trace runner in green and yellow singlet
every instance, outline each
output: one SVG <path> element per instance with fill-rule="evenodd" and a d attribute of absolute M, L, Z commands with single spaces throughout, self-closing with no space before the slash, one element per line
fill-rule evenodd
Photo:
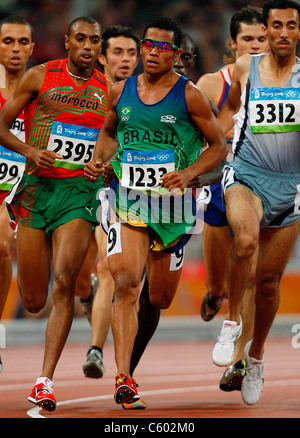
<path fill-rule="evenodd" d="M 170 19 L 164 17 L 154 21 L 147 27 L 142 40 L 142 59 L 145 73 L 113 85 L 109 99 L 109 110 L 102 130 L 97 141 L 93 160 L 85 167 L 86 180 L 95 180 L 102 171 L 102 165 L 114 156 L 113 165 L 118 178 L 114 183 L 115 202 L 112 206 L 112 216 L 107 245 L 109 265 L 115 284 L 115 297 L 112 319 L 112 327 L 118 373 L 116 380 L 115 399 L 117 403 L 129 402 L 138 397 L 137 390 L 129 375 L 130 357 L 137 330 L 137 323 L 135 303 L 139 292 L 139 286 L 145 263 L 147 268 L 150 301 L 157 307 L 166 308 L 171 304 L 179 282 L 182 265 L 174 266 L 171 252 L 181 248 L 186 241 L 185 236 L 193 228 L 193 223 L 179 217 L 178 211 L 185 202 L 182 194 L 190 181 L 198 175 L 210 171 L 226 158 L 227 152 L 226 142 L 219 125 L 212 113 L 208 98 L 198 88 L 173 70 L 175 59 L 180 56 L 181 32 L 177 25 Z M 201 154 L 202 138 L 206 139 L 210 147 Z M 169 198 L 170 210 L 159 207 Z M 169 213 L 168 220 L 155 215 Z M 151 210 L 149 221 L 149 203 L 158 207 Z M 171 190 L 175 196 L 167 196 Z M 191 197 L 188 202 L 191 206 L 193 201 Z"/>

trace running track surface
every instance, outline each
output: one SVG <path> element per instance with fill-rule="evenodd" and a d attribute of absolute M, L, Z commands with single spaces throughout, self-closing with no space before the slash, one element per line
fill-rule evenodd
<path fill-rule="evenodd" d="M 43 357 L 43 346 L 15 346 L 0 350 L 4 367 L 0 377 L 0 418 L 104 418 L 108 419 L 121 418 L 123 422 L 128 418 L 141 418 L 145 419 L 170 418 L 174 419 L 193 418 L 300 418 L 300 350 L 292 347 L 291 339 L 285 338 L 277 339 L 271 338 L 267 341 L 265 355 L 265 385 L 261 399 L 256 405 L 249 407 L 243 403 L 240 392 L 225 393 L 219 389 L 218 384 L 224 370 L 212 364 L 211 353 L 214 341 L 180 342 L 167 343 L 162 341 L 150 343 L 136 370 L 135 377 L 139 384 L 140 397 L 147 402 L 147 409 L 138 411 L 126 411 L 113 400 L 115 366 L 113 346 L 110 342 L 104 348 L 104 360 L 106 371 L 102 379 L 97 380 L 84 377 L 81 367 L 84 361 L 88 345 L 67 344 L 57 367 L 54 380 L 54 393 L 58 403 L 55 412 L 49 413 L 37 407 L 27 400 L 36 379 L 40 374 Z"/>

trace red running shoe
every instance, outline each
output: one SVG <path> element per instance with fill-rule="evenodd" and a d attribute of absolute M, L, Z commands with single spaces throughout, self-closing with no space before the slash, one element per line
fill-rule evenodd
<path fill-rule="evenodd" d="M 29 401 L 41 407 L 46 410 L 51 412 L 56 409 L 56 400 L 53 394 L 53 383 L 49 378 L 45 378 L 38 383 L 39 378 L 35 386 L 34 386 L 30 395 L 28 398 Z"/>
<path fill-rule="evenodd" d="M 133 400 L 136 401 L 140 398 L 138 394 L 137 389 L 135 383 L 131 381 L 131 380 L 122 373 L 117 375 L 115 379 L 116 380 L 115 389 L 115 395 L 114 395 L 116 403 L 119 404 L 128 403 L 132 403 Z"/>

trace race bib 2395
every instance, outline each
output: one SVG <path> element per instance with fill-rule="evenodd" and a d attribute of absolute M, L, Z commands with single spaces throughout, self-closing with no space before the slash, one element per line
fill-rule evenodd
<path fill-rule="evenodd" d="M 60 160 L 56 160 L 54 165 L 58 167 L 62 167 L 70 169 L 84 168 L 86 163 L 92 159 L 94 147 L 99 133 L 99 129 L 59 122 L 53 122 L 51 133 L 49 137 L 47 148 L 48 150 L 52 150 L 64 157 Z"/>

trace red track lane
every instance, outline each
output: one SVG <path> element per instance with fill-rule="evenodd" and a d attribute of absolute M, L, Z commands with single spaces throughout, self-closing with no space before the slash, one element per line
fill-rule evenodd
<path fill-rule="evenodd" d="M 225 393 L 217 388 L 224 369 L 216 367 L 211 360 L 213 341 L 185 342 L 174 343 L 156 342 L 150 343 L 134 375 L 139 384 L 139 393 L 147 403 L 147 409 L 139 411 L 126 411 L 113 400 L 115 367 L 113 345 L 107 344 L 104 350 L 104 359 L 106 370 L 105 376 L 101 380 L 88 379 L 82 374 L 81 366 L 84 361 L 88 345 L 73 345 L 67 344 L 57 367 L 54 380 L 55 396 L 58 402 L 56 412 L 49 413 L 36 407 L 27 400 L 36 379 L 40 374 L 43 357 L 43 346 L 9 347 L 0 351 L 5 370 L 0 374 L 0 418 L 105 418 L 109 419 L 116 418 L 246 418 L 300 418 L 300 350 L 292 347 L 291 339 L 272 339 L 267 340 L 265 356 L 265 385 L 261 399 L 256 405 L 249 407 L 243 403 L 240 392 Z"/>

